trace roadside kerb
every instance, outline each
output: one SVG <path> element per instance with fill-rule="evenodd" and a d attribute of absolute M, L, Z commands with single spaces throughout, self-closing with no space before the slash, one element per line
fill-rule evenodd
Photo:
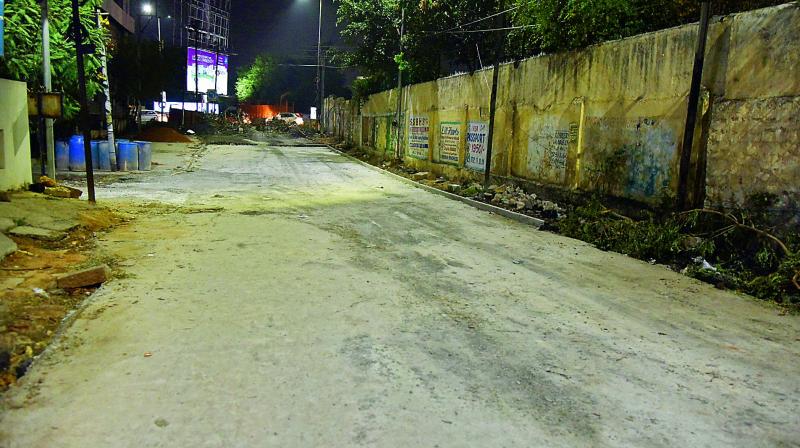
<path fill-rule="evenodd" d="M 450 199 L 459 201 L 478 209 L 500 215 L 524 224 L 532 225 L 538 229 L 544 224 L 544 220 L 478 201 L 455 194 L 426 185 L 425 185 L 370 164 L 343 152 L 329 145 L 323 144 L 318 145 L 323 146 L 338 154 L 343 156 L 373 170 L 381 172 L 407 184 Z"/>

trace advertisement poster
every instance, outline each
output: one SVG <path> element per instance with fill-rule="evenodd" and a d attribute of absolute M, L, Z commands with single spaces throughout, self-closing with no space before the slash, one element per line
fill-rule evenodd
<path fill-rule="evenodd" d="M 191 92 L 195 92 L 195 73 L 197 73 L 197 88 L 202 94 L 210 90 L 215 90 L 220 95 L 227 95 L 228 91 L 228 56 L 223 54 L 216 54 L 217 63 L 215 71 L 215 53 L 211 51 L 189 47 L 187 53 L 187 90 Z M 215 77 L 216 79 L 216 90 L 215 88 Z"/>
<path fill-rule="evenodd" d="M 457 165 L 459 161 L 459 151 L 461 140 L 461 122 L 442 122 L 440 125 L 439 152 L 439 162 L 444 163 Z"/>
<path fill-rule="evenodd" d="M 470 169 L 483 172 L 486 164 L 486 155 L 488 139 L 488 122 L 469 122 L 467 128 L 466 144 L 467 146 L 465 166 Z"/>
<path fill-rule="evenodd" d="M 412 116 L 409 119 L 408 155 L 415 158 L 423 160 L 427 160 L 429 151 L 429 120 L 426 115 Z"/>

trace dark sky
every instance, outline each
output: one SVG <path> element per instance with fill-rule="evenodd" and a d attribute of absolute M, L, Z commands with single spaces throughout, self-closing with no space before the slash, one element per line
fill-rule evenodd
<path fill-rule="evenodd" d="M 248 64 L 257 54 L 268 53 L 293 57 L 299 60 L 305 55 L 308 63 L 316 63 L 316 52 L 319 10 L 319 0 L 232 0 L 232 9 L 230 39 L 230 51 L 239 55 L 231 57 L 232 70 L 239 66 Z M 336 10 L 332 0 L 323 0 L 322 44 L 338 43 L 339 39 L 336 27 Z"/>

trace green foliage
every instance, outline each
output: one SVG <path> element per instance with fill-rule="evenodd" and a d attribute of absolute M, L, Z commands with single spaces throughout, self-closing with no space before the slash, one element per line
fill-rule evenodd
<path fill-rule="evenodd" d="M 653 260 L 680 268 L 686 267 L 687 274 L 708 282 L 745 292 L 761 299 L 792 305 L 800 305 L 800 290 L 791 280 L 800 272 L 800 236 L 787 240 L 785 250 L 762 229 L 770 229 L 765 210 L 775 203 L 764 196 L 750 201 L 762 205 L 733 213 L 721 213 L 714 210 L 697 210 L 687 213 L 648 214 L 645 219 L 635 220 L 620 215 L 604 207 L 597 198 L 569 213 L 566 218 L 556 224 L 562 234 L 589 242 L 601 249 L 619 252 L 644 260 Z M 699 256 L 713 265 L 715 269 L 707 269 L 695 261 Z M 796 231 L 789 230 L 788 235 L 797 235 Z"/>
<path fill-rule="evenodd" d="M 360 82 L 354 89 L 370 86 L 372 93 L 396 86 L 398 68 L 402 69 L 405 83 L 423 82 L 445 75 L 447 63 L 473 70 L 479 67 L 477 43 L 487 60 L 490 53 L 485 35 L 441 33 L 444 29 L 490 15 L 498 10 L 502 2 L 497 0 L 477 2 L 466 0 L 435 1 L 389 0 L 339 0 L 337 14 L 341 34 L 352 49 L 338 54 L 337 61 L 345 65 L 360 67 L 364 78 L 370 78 L 368 82 Z M 402 47 L 400 39 L 401 19 L 403 9 L 405 17 Z"/>
<path fill-rule="evenodd" d="M 6 3 L 4 12 L 6 53 L 4 58 L 0 59 L 0 77 L 28 82 L 29 89 L 38 89 L 42 82 L 41 8 L 36 0 L 14 0 Z M 64 110 L 66 119 L 75 116 L 79 108 L 77 73 L 77 62 L 74 43 L 68 36 L 72 18 L 71 4 L 70 0 L 50 0 L 49 4 L 51 65 L 52 71 L 53 90 L 64 92 Z M 108 41 L 108 33 L 106 27 L 98 27 L 95 11 L 102 4 L 102 0 L 86 0 L 80 8 L 80 21 L 86 31 L 86 43 L 102 50 Z M 87 93 L 90 99 L 102 90 L 99 53 L 84 56 L 87 78 Z"/>
<path fill-rule="evenodd" d="M 237 73 L 237 79 L 235 85 L 236 96 L 239 101 L 244 102 L 255 100 L 271 81 L 275 74 L 276 70 L 276 63 L 272 57 L 265 55 L 260 55 L 255 58 L 252 64 L 241 69 Z"/>

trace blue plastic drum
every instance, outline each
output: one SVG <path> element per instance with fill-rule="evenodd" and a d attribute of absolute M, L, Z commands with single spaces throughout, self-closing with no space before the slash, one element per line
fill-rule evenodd
<path fill-rule="evenodd" d="M 92 140 L 90 143 L 91 148 L 92 166 L 93 170 L 100 170 L 99 161 L 99 140 Z"/>
<path fill-rule="evenodd" d="M 138 146 L 138 169 L 143 171 L 147 171 L 151 170 L 152 148 L 151 142 L 143 141 L 137 141 L 135 142 Z"/>
<path fill-rule="evenodd" d="M 74 171 L 86 171 L 85 163 L 84 140 L 82 135 L 73 135 L 69 141 L 69 170 Z"/>
<path fill-rule="evenodd" d="M 111 171 L 110 154 L 110 145 L 107 140 L 103 140 L 98 142 L 98 151 L 97 149 L 98 157 L 98 169 L 105 171 Z"/>
<path fill-rule="evenodd" d="M 117 167 L 119 171 L 133 171 L 138 170 L 138 146 L 136 143 L 128 141 L 122 141 L 118 144 L 117 159 Z"/>
<path fill-rule="evenodd" d="M 55 161 L 57 170 L 65 171 L 69 169 L 69 142 L 60 140 L 55 142 Z"/>

